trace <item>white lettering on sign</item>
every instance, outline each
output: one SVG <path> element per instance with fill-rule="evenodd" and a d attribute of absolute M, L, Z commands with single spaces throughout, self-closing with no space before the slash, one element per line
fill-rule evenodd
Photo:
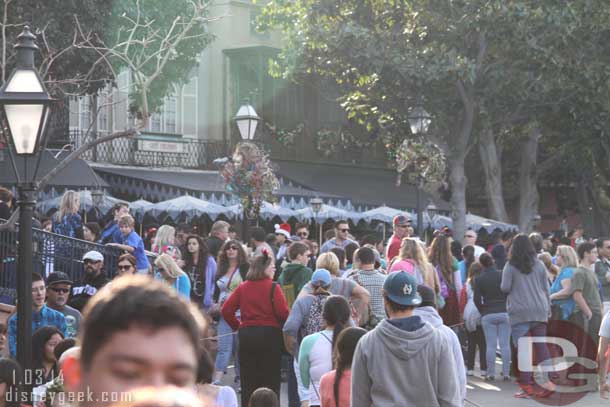
<path fill-rule="evenodd" d="M 185 153 L 184 148 L 185 143 L 164 141 L 139 140 L 139 150 L 142 151 L 160 152 L 173 153 L 177 153 L 181 154 Z"/>

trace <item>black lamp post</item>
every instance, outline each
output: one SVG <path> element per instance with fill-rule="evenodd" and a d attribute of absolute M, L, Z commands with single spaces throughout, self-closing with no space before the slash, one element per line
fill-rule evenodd
<path fill-rule="evenodd" d="M 243 104 L 238 110 L 234 119 L 240 133 L 242 140 L 247 142 L 253 140 L 258 123 L 261 119 L 257 114 L 253 106 L 250 104 L 248 99 L 246 99 Z M 249 223 L 247 210 L 244 206 L 243 210 L 242 231 L 242 241 L 246 244 L 248 244 L 248 223 Z"/>
<path fill-rule="evenodd" d="M 34 65 L 34 53 L 38 48 L 35 43 L 35 37 L 26 25 L 23 31 L 17 38 L 17 43 L 14 47 L 17 53 L 16 66 L 10 77 L 0 90 L 0 106 L 5 124 L 3 130 L 9 133 L 15 155 L 23 157 L 23 173 L 18 172 L 13 154 L 9 147 L 9 152 L 17 180 L 19 217 L 17 276 L 17 311 L 18 319 L 17 342 L 17 359 L 24 371 L 31 368 L 32 352 L 32 275 L 33 269 L 32 246 L 32 220 L 36 188 L 35 181 L 42 154 L 38 154 L 38 161 L 35 171 L 28 170 L 28 159 L 37 154 L 44 136 L 49 114 L 49 108 L 52 100 L 49 96 L 41 79 Z"/>
<path fill-rule="evenodd" d="M 431 117 L 420 104 L 419 105 L 410 110 L 408 117 L 409 124 L 413 135 L 425 135 L 428 131 L 431 121 Z M 417 221 L 417 233 L 418 237 L 422 238 L 423 232 L 423 218 L 421 196 L 421 189 L 425 180 L 424 180 L 420 174 L 417 174 L 418 181 L 416 187 L 417 188 L 416 195 L 417 203 L 416 201 Z"/>
<path fill-rule="evenodd" d="M 322 226 L 323 228 L 322 222 L 321 222 L 317 219 L 317 215 L 318 215 L 322 208 L 323 203 L 322 199 L 316 197 L 310 200 L 309 203 L 313 213 L 314 213 L 315 220 L 319 225 L 319 247 L 323 246 L 322 245 L 322 231 L 323 233 Z"/>

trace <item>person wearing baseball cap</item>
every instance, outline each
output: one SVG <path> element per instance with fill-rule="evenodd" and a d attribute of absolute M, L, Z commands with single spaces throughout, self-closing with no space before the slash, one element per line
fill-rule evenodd
<path fill-rule="evenodd" d="M 388 318 L 383 320 L 360 340 L 355 351 L 352 367 L 351 406 L 358 407 L 377 405 L 449 406 L 455 407 L 463 406 L 462 395 L 456 380 L 457 369 L 452 353 L 452 347 L 446 335 L 414 314 L 414 310 L 423 302 L 418 292 L 415 277 L 403 271 L 390 274 L 386 279 L 383 288 L 383 301 Z"/>
<path fill-rule="evenodd" d="M 47 296 L 46 303 L 48 307 L 60 312 L 66 317 L 66 331 L 67 337 L 76 337 L 78 329 L 82 316 L 80 312 L 67 304 L 73 282 L 67 274 L 63 272 L 58 271 L 49 274 L 47 278 L 46 292 Z"/>
<path fill-rule="evenodd" d="M 396 215 L 393 219 L 393 234 L 389 240 L 386 252 L 386 259 L 389 265 L 393 259 L 399 254 L 401 244 L 404 237 L 409 237 L 409 233 L 411 225 L 411 221 L 408 215 L 404 215 Z"/>
<path fill-rule="evenodd" d="M 83 255 L 84 275 L 83 280 L 72 287 L 72 296 L 67 304 L 81 312 L 88 301 L 100 289 L 110 281 L 102 270 L 104 265 L 104 258 L 102 254 L 96 251 L 89 251 Z"/>

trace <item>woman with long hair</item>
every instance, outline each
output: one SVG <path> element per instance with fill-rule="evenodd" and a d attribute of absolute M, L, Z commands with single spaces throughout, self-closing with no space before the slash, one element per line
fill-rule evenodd
<path fill-rule="evenodd" d="M 78 213 L 80 206 L 80 196 L 78 192 L 72 190 L 68 190 L 63 195 L 58 212 L 54 215 L 52 229 L 53 233 L 62 235 L 73 238 L 83 239 L 83 223 L 81 217 Z"/>
<path fill-rule="evenodd" d="M 320 382 L 321 407 L 350 407 L 351 393 L 350 395 L 351 375 L 351 366 L 356 346 L 359 341 L 367 332 L 365 329 L 357 327 L 351 327 L 343 330 L 337 339 L 333 360 L 335 369 L 323 375 Z"/>
<path fill-rule="evenodd" d="M 574 249 L 570 246 L 565 245 L 561 245 L 557 247 L 556 256 L 556 264 L 560 271 L 550 288 L 550 298 L 552 302 L 552 306 L 553 310 L 560 309 L 560 312 L 555 311 L 553 316 L 563 320 L 568 320 L 570 316 L 575 310 L 575 302 L 572 296 L 572 292 L 571 279 L 578 265 L 578 258 Z"/>
<path fill-rule="evenodd" d="M 22 381 L 22 370 L 18 362 L 8 358 L 0 358 L 0 407 L 18 407 L 22 405 L 19 401 L 21 395 L 20 388 L 20 384 Z"/>
<path fill-rule="evenodd" d="M 439 283 L 434 268 L 430 263 L 421 244 L 416 239 L 410 238 L 403 238 L 398 256 L 394 260 L 389 272 L 404 271 L 416 276 L 418 284 L 424 284 L 433 289 L 438 288 Z"/>
<path fill-rule="evenodd" d="M 218 259 L 216 277 L 216 289 L 214 293 L 214 297 L 219 309 L 231 294 L 246 278 L 249 266 L 247 255 L 241 243 L 236 240 L 228 240 L 221 247 L 218 255 Z M 218 340 L 218 347 L 215 364 L 214 383 L 219 384 L 229 364 L 232 355 L 235 359 L 236 380 L 239 380 L 240 373 L 238 355 L 238 342 L 234 331 L 220 314 L 217 328 Z"/>
<path fill-rule="evenodd" d="M 155 279 L 162 280 L 174 288 L 177 292 L 185 297 L 185 298 L 190 299 L 191 286 L 189 276 L 182 271 L 174 259 L 168 253 L 164 253 L 156 258 L 155 265 L 158 269 L 158 271 L 155 275 Z"/>
<path fill-rule="evenodd" d="M 469 267 L 466 281 L 463 290 L 466 290 L 466 301 L 464 311 L 464 317 L 467 339 L 466 367 L 468 376 L 473 376 L 474 372 L 476 353 L 478 346 L 479 354 L 479 360 L 482 377 L 486 378 L 487 374 L 486 343 L 484 333 L 481 324 L 481 316 L 474 302 L 475 280 L 483 271 L 483 266 L 478 262 L 474 262 Z"/>
<path fill-rule="evenodd" d="M 241 397 L 242 406 L 246 406 L 251 395 L 258 387 L 270 387 L 279 397 L 280 391 L 280 378 L 282 347 L 283 349 L 281 327 L 287 319 L 289 312 L 288 305 L 280 286 L 272 280 L 275 273 L 275 260 L 273 254 L 264 249 L 261 255 L 255 257 L 252 261 L 245 281 L 237 287 L 225 302 L 221 310 L 223 317 L 233 330 L 238 330 L 239 348 L 240 375 L 242 388 Z M 236 314 L 239 309 L 241 320 L 237 318 Z"/>
<path fill-rule="evenodd" d="M 123 276 L 136 274 L 136 259 L 133 255 L 128 253 L 125 253 L 118 257 L 117 264 L 117 272 L 114 277 L 115 279 Z"/>
<path fill-rule="evenodd" d="M 320 390 L 319 389 L 321 379 L 324 374 L 331 371 L 333 367 L 332 362 L 333 349 L 342 330 L 348 326 L 351 314 L 351 309 L 346 299 L 340 296 L 331 296 L 326 300 L 323 310 L 323 317 L 325 324 L 325 330 L 306 336 L 301 343 L 299 353 L 299 360 L 298 364 L 302 382 L 305 387 L 309 387 L 309 407 L 321 406 Z"/>
<path fill-rule="evenodd" d="M 467 245 L 462 248 L 462 260 L 458 264 L 459 269 L 462 283 L 465 283 L 467 279 L 468 271 L 471 265 L 476 261 L 475 254 L 475 247 L 471 245 Z"/>
<path fill-rule="evenodd" d="M 214 283 L 217 270 L 217 266 L 216 261 L 209 253 L 208 247 L 201 237 L 194 235 L 189 235 L 186 240 L 186 252 L 184 256 L 184 260 L 185 264 L 183 268 L 190 278 L 191 286 L 191 301 L 205 310 L 208 310 L 213 304 Z"/>
<path fill-rule="evenodd" d="M 499 343 L 502 359 L 502 370 L 504 380 L 510 380 L 510 364 L 511 360 L 510 339 L 510 327 L 508 315 L 506 311 L 506 295 L 500 290 L 501 278 L 501 274 L 496 268 L 492 255 L 484 253 L 479 257 L 479 261 L 484 270 L 482 274 L 475 279 L 474 290 L 474 302 L 481 315 L 481 323 L 485 337 L 486 345 L 487 375 L 488 380 L 494 380 L 496 368 L 495 369 L 496 351 Z"/>
<path fill-rule="evenodd" d="M 181 260 L 182 256 L 179 249 L 175 245 L 175 236 L 176 232 L 174 227 L 169 225 L 162 225 L 157 231 L 155 237 L 151 246 L 151 251 L 158 255 L 165 253 L 169 254 L 175 261 Z"/>
<path fill-rule="evenodd" d="M 519 354 L 518 343 L 519 339 L 527 334 L 534 336 L 546 336 L 548 316 L 550 309 L 549 288 L 545 266 L 537 258 L 537 254 L 528 236 L 524 234 L 519 234 L 514 239 L 509 254 L 509 260 L 502 273 L 501 289 L 507 296 L 507 307 L 511 330 L 513 345 Z M 534 382 L 532 372 L 519 371 L 519 381 L 522 391 L 516 393 L 515 397 L 522 398 L 532 395 L 547 396 L 551 393 L 545 390 L 540 391 L 534 387 Z M 547 360 L 548 350 L 544 344 L 538 343 L 534 345 L 541 360 Z"/>
<path fill-rule="evenodd" d="M 550 253 L 546 252 L 538 254 L 538 258 L 544 265 L 547 271 L 547 277 L 550 285 L 552 286 L 559 273 L 559 269 L 553 262 L 553 258 Z"/>
<path fill-rule="evenodd" d="M 32 337 L 32 363 L 36 385 L 41 385 L 54 379 L 59 374 L 59 370 L 54 352 L 55 346 L 63 340 L 63 335 L 60 330 L 53 326 L 42 326 L 35 331 Z"/>
<path fill-rule="evenodd" d="M 429 259 L 434 267 L 439 280 L 440 290 L 440 296 L 439 313 L 443 319 L 444 324 L 448 326 L 453 326 L 459 324 L 461 320 L 458 298 L 458 294 L 462 290 L 461 277 L 457 268 L 456 262 L 451 253 L 449 238 L 442 234 L 438 234 L 434 239 L 429 250 Z"/>

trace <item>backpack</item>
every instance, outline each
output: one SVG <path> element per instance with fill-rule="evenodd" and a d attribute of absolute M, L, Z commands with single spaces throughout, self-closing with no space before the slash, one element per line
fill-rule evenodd
<path fill-rule="evenodd" d="M 323 329 L 322 328 L 324 320 L 323 317 L 323 312 L 324 306 L 326 301 L 330 295 L 322 293 L 314 295 L 314 299 L 310 307 L 307 321 L 302 332 L 302 337 L 318 332 Z"/>

